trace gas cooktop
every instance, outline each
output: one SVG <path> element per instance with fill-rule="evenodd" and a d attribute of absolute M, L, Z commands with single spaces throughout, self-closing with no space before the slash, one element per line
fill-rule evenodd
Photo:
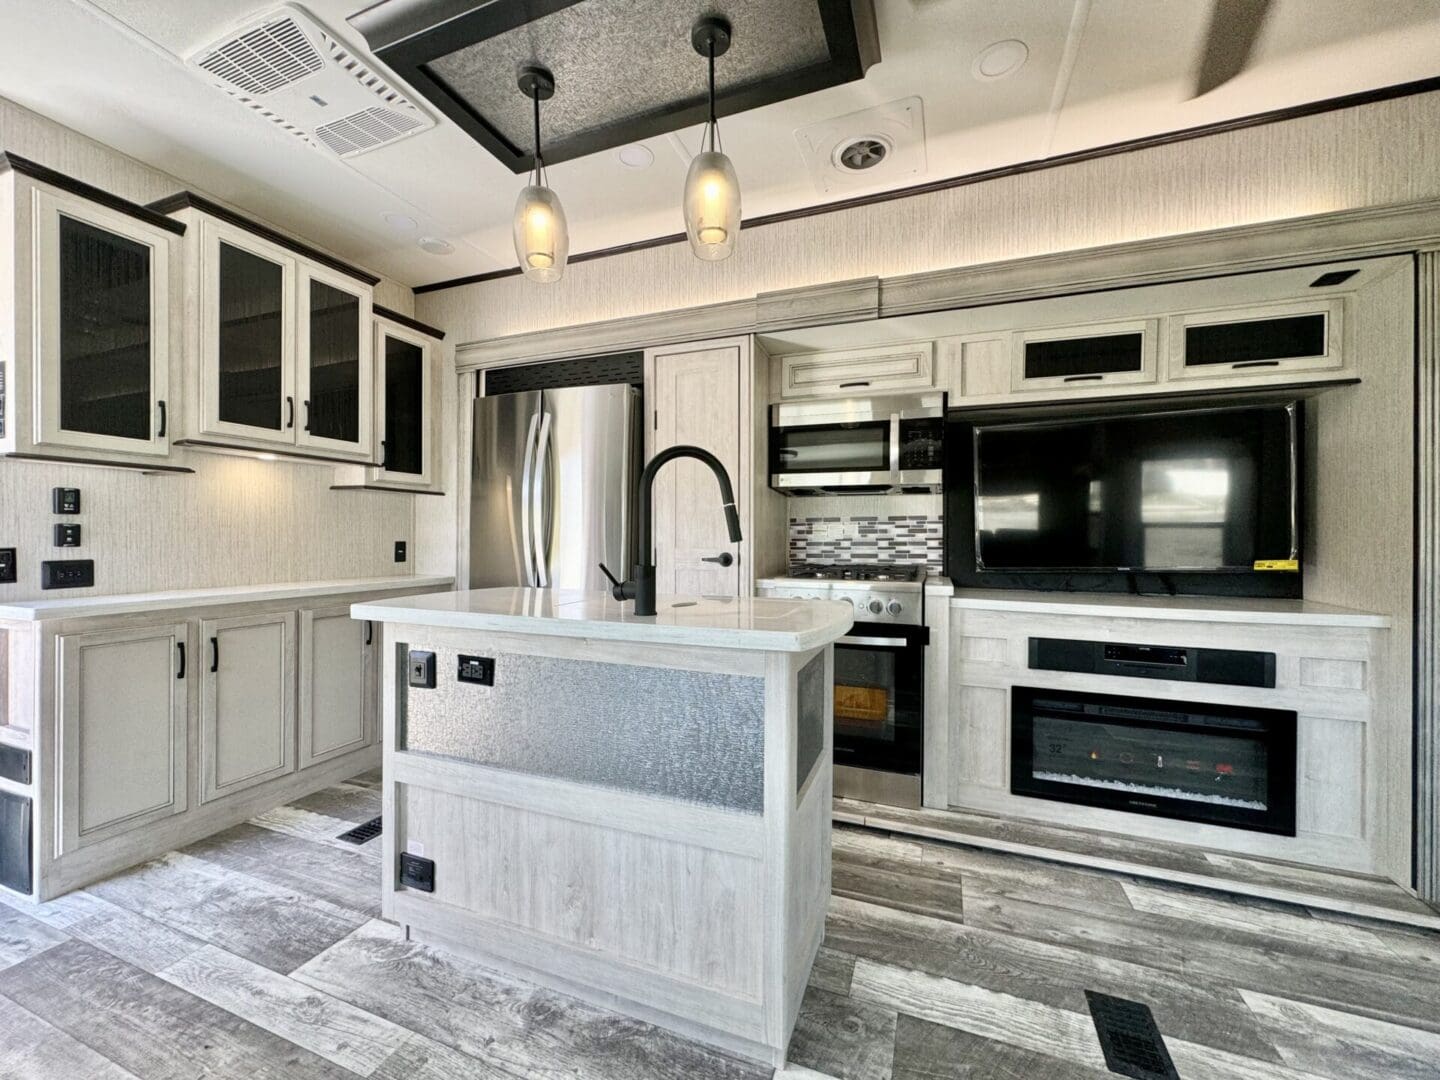
<path fill-rule="evenodd" d="M 900 582 L 919 582 L 924 574 L 924 567 L 915 565 L 872 564 L 842 564 L 804 563 L 792 567 L 786 576 L 791 579 L 889 583 Z"/>

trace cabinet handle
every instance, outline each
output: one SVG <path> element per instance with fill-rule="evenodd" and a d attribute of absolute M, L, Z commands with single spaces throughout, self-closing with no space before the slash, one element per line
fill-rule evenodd
<path fill-rule="evenodd" d="M 304 431 L 308 433 L 311 429 L 310 420 L 310 402 L 307 398 L 303 403 L 305 415 L 304 426 Z"/>
<path fill-rule="evenodd" d="M 1086 381 L 1100 381 L 1104 379 L 1104 374 L 1088 374 L 1084 375 L 1073 375 L 1064 377 L 1062 381 L 1066 383 L 1070 383 Z"/>
<path fill-rule="evenodd" d="M 387 441 L 382 439 L 380 443 L 381 451 L 381 458 L 380 469 L 383 471 L 388 470 L 388 448 Z"/>
<path fill-rule="evenodd" d="M 365 635 L 364 644 L 369 647 L 373 641 L 373 621 L 365 620 Z"/>
<path fill-rule="evenodd" d="M 853 381 L 840 383 L 838 389 L 870 387 L 870 380 L 863 380 L 861 381 Z"/>
<path fill-rule="evenodd" d="M 210 641 L 212 652 L 212 662 L 209 670 L 213 673 L 218 673 L 218 636 L 211 636 Z"/>
<path fill-rule="evenodd" d="M 167 429 L 167 406 L 164 400 L 158 400 L 159 418 L 159 428 L 157 438 L 165 438 Z"/>
<path fill-rule="evenodd" d="M 288 416 L 286 424 L 286 429 L 293 429 L 295 416 L 294 405 L 294 398 L 290 396 L 286 396 L 286 401 L 288 412 Z"/>
<path fill-rule="evenodd" d="M 1279 360 L 1257 360 L 1240 362 L 1236 362 L 1230 365 L 1233 370 L 1262 367 L 1274 367 L 1279 366 Z"/>
<path fill-rule="evenodd" d="M 184 642 L 177 642 L 178 658 L 178 670 L 176 676 L 177 680 L 184 679 L 186 671 L 186 647 Z"/>

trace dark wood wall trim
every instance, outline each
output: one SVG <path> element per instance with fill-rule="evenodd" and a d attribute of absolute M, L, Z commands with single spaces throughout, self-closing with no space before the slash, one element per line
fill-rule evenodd
<path fill-rule="evenodd" d="M 265 239 L 314 262 L 324 265 L 373 287 L 381 281 L 380 277 L 346 263 L 328 254 L 190 191 L 183 191 L 149 204 L 149 209 L 160 214 L 170 214 L 182 209 L 193 208 Z"/>
<path fill-rule="evenodd" d="M 167 217 L 151 208 L 130 201 L 10 152 L 0 153 L 0 173 L 12 171 L 175 234 L 184 235 L 185 224 Z"/>
<path fill-rule="evenodd" d="M 910 198 L 955 188 L 1254 127 L 1440 90 L 1440 76 L 1424 79 L 1116 143 L 1042 159 L 1038 159 L 861 196 L 744 219 L 741 232 L 765 226 L 902 199 Z M 569 263 L 579 263 L 682 242 L 687 238 L 681 232 L 569 256 Z M 414 287 L 416 295 L 520 275 L 518 266 Z"/>
<path fill-rule="evenodd" d="M 372 312 L 375 316 L 383 318 L 421 333 L 443 341 L 445 335 L 443 331 L 395 311 L 377 304 L 372 304 Z"/>

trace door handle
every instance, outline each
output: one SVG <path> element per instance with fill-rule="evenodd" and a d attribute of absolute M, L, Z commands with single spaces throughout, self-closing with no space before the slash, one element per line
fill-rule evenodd
<path fill-rule="evenodd" d="M 384 471 L 388 469 L 388 450 L 387 441 L 383 439 L 380 441 L 381 453 L 381 458 L 380 469 Z"/>
<path fill-rule="evenodd" d="M 287 396 L 285 399 L 287 407 L 287 420 L 285 425 L 287 429 L 293 429 L 295 416 L 294 404 L 294 400 L 293 396 Z"/>
<path fill-rule="evenodd" d="M 536 432 L 540 419 L 540 412 L 531 415 L 526 437 L 521 477 L 521 544 L 525 579 L 524 585 L 534 587 L 537 583 L 533 560 L 534 550 L 533 532 L 536 524 L 532 521 Z"/>
<path fill-rule="evenodd" d="M 364 643 L 368 648 L 373 642 L 373 622 L 369 620 L 365 620 L 365 634 Z"/>
<path fill-rule="evenodd" d="M 735 560 L 733 555 L 728 552 L 723 552 L 715 556 L 707 557 L 701 557 L 700 561 L 710 563 L 715 563 L 723 567 L 728 567 L 732 565 Z"/>
<path fill-rule="evenodd" d="M 218 672 L 218 636 L 211 636 L 210 641 L 212 652 L 212 661 L 209 672 L 214 673 Z"/>
<path fill-rule="evenodd" d="M 534 551 L 537 585 L 547 589 L 551 584 L 548 563 L 552 525 L 549 513 L 549 470 L 551 466 L 551 413 L 545 412 L 541 417 L 536 443 L 535 470 L 535 484 L 533 490 L 534 520 L 533 525 Z"/>
<path fill-rule="evenodd" d="M 304 431 L 308 433 L 311 429 L 310 410 L 310 402 L 308 399 L 303 402 L 304 412 Z"/>
<path fill-rule="evenodd" d="M 178 660 L 178 670 L 176 676 L 177 680 L 185 679 L 186 670 L 186 647 L 184 642 L 177 642 Z"/>
<path fill-rule="evenodd" d="M 165 438 L 168 426 L 167 419 L 167 406 L 164 399 L 157 401 L 159 412 L 159 426 L 157 438 Z"/>

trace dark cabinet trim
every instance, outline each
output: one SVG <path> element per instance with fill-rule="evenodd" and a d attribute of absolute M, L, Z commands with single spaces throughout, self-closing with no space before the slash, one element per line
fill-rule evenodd
<path fill-rule="evenodd" d="M 423 323 L 413 318 L 376 304 L 372 304 L 372 312 L 375 316 L 380 317 L 439 340 L 443 340 L 445 336 L 443 331 Z"/>
<path fill-rule="evenodd" d="M 153 209 L 130 201 L 8 151 L 0 152 L 0 173 L 12 171 L 177 235 L 184 235 L 186 228 L 184 224 L 167 217 Z"/>
<path fill-rule="evenodd" d="M 125 461 L 115 461 L 103 459 L 76 457 L 66 455 L 17 452 L 10 452 L 2 455 L 11 459 L 50 462 L 61 464 L 96 466 L 134 470 L 149 473 L 161 473 L 190 474 L 194 472 L 193 468 L 154 463 Z"/>
<path fill-rule="evenodd" d="M 171 214 L 181 209 L 192 208 L 242 229 L 314 262 L 328 267 L 373 287 L 382 280 L 377 276 L 353 266 L 276 230 L 252 220 L 230 209 L 189 191 L 183 191 L 149 204 L 149 210 L 162 214 Z"/>

